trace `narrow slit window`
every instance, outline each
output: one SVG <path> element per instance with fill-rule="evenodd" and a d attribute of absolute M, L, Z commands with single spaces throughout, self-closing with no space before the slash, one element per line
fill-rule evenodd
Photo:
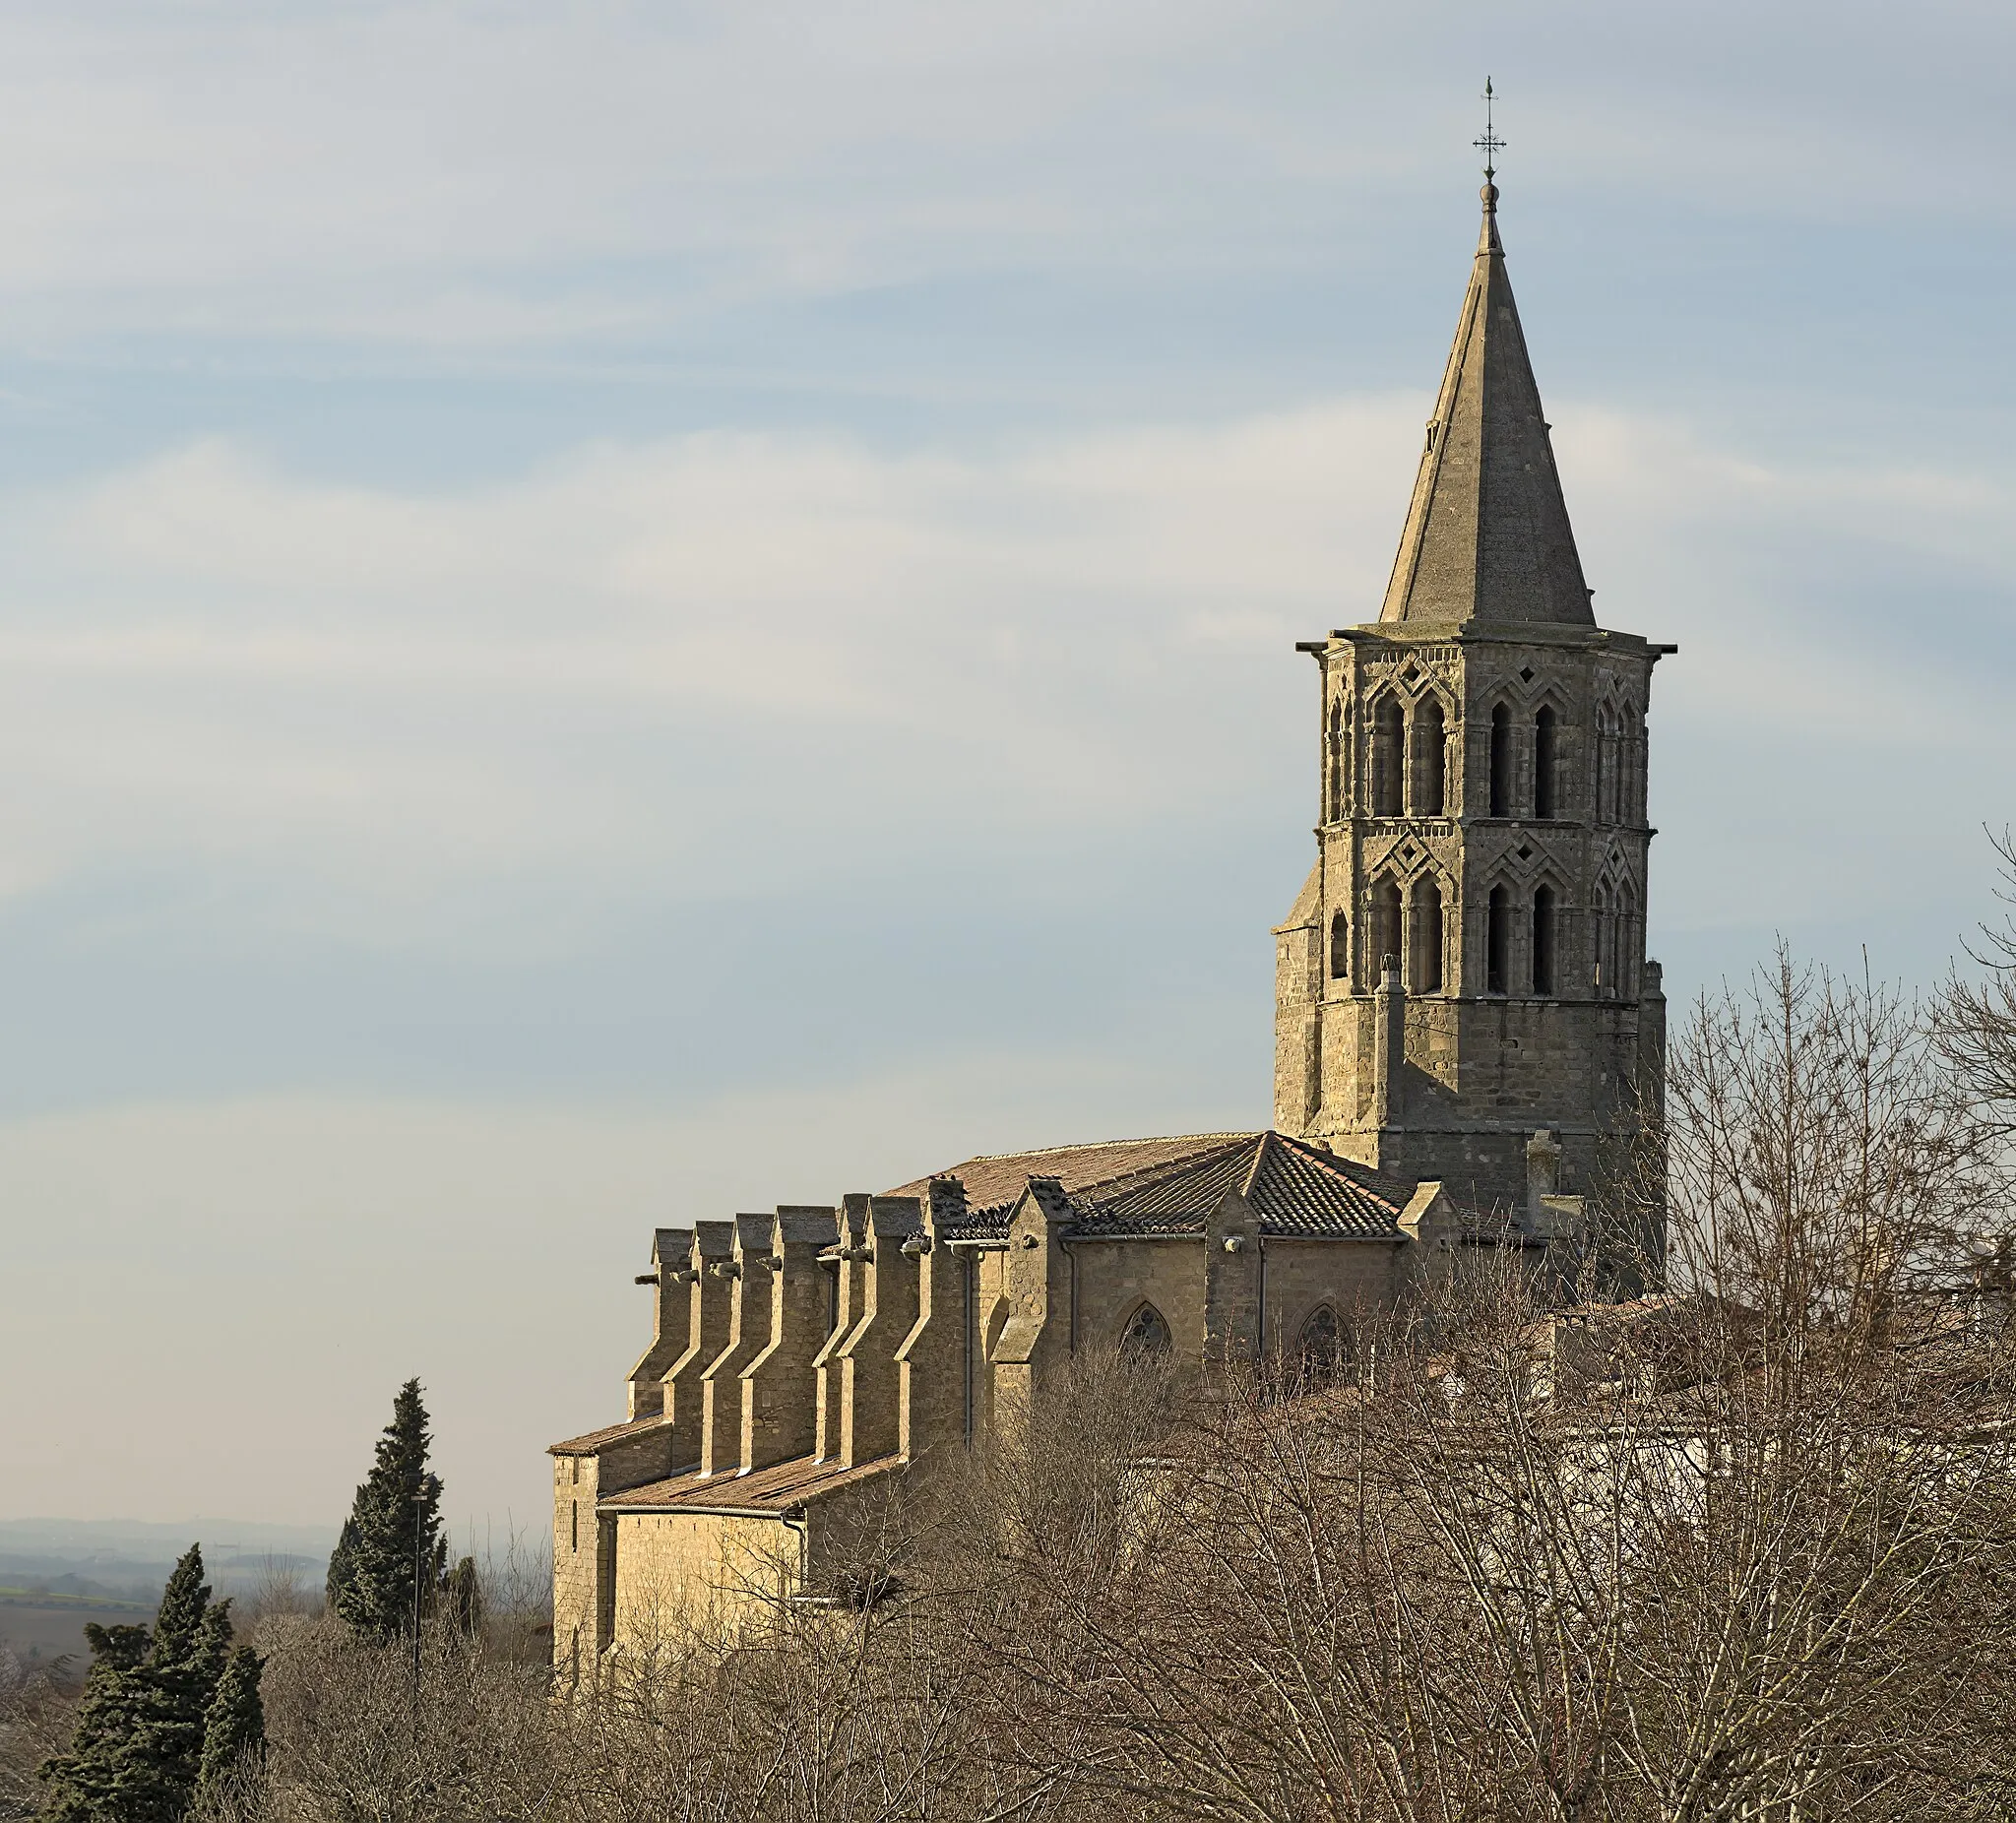
<path fill-rule="evenodd" d="M 1404 816 L 1403 773 L 1406 744 L 1406 713 L 1398 698 L 1389 692 L 1381 695 L 1374 709 L 1371 760 L 1372 814 L 1383 818 Z"/>
<path fill-rule="evenodd" d="M 1438 993 L 1442 987 L 1443 950 L 1443 898 L 1435 881 L 1425 878 L 1416 883 L 1410 898 L 1410 912 L 1412 925 L 1409 967 L 1409 983 L 1412 991 L 1418 994 Z"/>
<path fill-rule="evenodd" d="M 1511 894 L 1502 884 L 1489 892 L 1487 903 L 1486 952 L 1486 992 L 1501 996 L 1509 991 L 1510 967 L 1509 962 L 1512 915 Z"/>
<path fill-rule="evenodd" d="M 1334 913 L 1330 922 L 1329 941 L 1329 972 L 1332 979 L 1347 979 L 1351 973 L 1350 932 L 1349 919 L 1343 911 Z"/>
<path fill-rule="evenodd" d="M 1556 815 L 1556 764 L 1557 719 L 1551 707 L 1544 707 L 1536 714 L 1534 731 L 1534 813 L 1537 819 L 1553 819 Z"/>
<path fill-rule="evenodd" d="M 1554 891 L 1544 884 L 1536 890 L 1533 901 L 1532 954 L 1534 993 L 1540 996 L 1550 996 L 1555 990 L 1556 907 Z"/>
<path fill-rule="evenodd" d="M 1373 888 L 1371 909 L 1373 945 L 1370 963 L 1375 984 L 1389 965 L 1398 967 L 1402 956 L 1402 904 L 1399 886 L 1390 878 L 1383 878 Z"/>
<path fill-rule="evenodd" d="M 1510 815 L 1512 759 L 1512 718 L 1509 706 L 1501 703 L 1492 710 L 1490 724 L 1489 773 L 1489 814 L 1493 817 L 1504 817 Z"/>
<path fill-rule="evenodd" d="M 1343 784 L 1343 760 L 1344 746 L 1342 703 L 1334 700 L 1330 711 L 1328 728 L 1326 785 L 1326 820 L 1340 820 L 1345 814 Z"/>
<path fill-rule="evenodd" d="M 1413 723 L 1414 815 L 1438 818 L 1444 814 L 1446 793 L 1446 719 L 1440 703 L 1431 698 L 1418 705 Z"/>

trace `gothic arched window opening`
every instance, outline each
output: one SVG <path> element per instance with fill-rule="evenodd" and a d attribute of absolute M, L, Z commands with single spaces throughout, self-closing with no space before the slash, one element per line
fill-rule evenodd
<path fill-rule="evenodd" d="M 1331 918 L 1329 937 L 1329 974 L 1334 979 L 1346 979 L 1351 974 L 1350 929 L 1348 915 L 1342 911 L 1337 911 Z"/>
<path fill-rule="evenodd" d="M 1601 997 L 1614 997 L 1617 991 L 1616 924 L 1609 887 L 1606 884 L 1599 884 L 1593 904 L 1593 920 L 1597 994 Z"/>
<path fill-rule="evenodd" d="M 1406 713 L 1399 699 L 1389 691 L 1382 694 L 1374 706 L 1371 748 L 1371 774 L 1372 815 L 1383 817 L 1404 816 L 1403 774 L 1406 739 Z"/>
<path fill-rule="evenodd" d="M 1443 899 L 1438 886 L 1432 879 L 1423 878 L 1415 884 L 1409 902 L 1411 932 L 1408 975 L 1410 990 L 1418 994 L 1441 992 L 1443 982 Z"/>
<path fill-rule="evenodd" d="M 1552 819 L 1556 814 L 1556 766 L 1557 719 L 1551 707 L 1543 707 L 1536 714 L 1534 728 L 1534 815 L 1540 819 Z"/>
<path fill-rule="evenodd" d="M 1327 1304 L 1320 1304 L 1310 1314 L 1302 1326 L 1296 1347 L 1296 1366 L 1298 1377 L 1308 1383 L 1324 1383 L 1343 1377 L 1345 1343 L 1344 1331 L 1335 1309 Z"/>
<path fill-rule="evenodd" d="M 1446 784 L 1446 718 L 1439 701 L 1429 697 L 1417 708 L 1412 730 L 1413 813 L 1418 816 L 1440 817 L 1445 813 Z"/>
<path fill-rule="evenodd" d="M 1493 708 L 1490 723 L 1489 770 L 1489 816 L 1509 817 L 1512 788 L 1512 718 L 1509 706 L 1502 703 Z"/>
<path fill-rule="evenodd" d="M 1512 908 L 1510 891 L 1501 885 L 1491 889 L 1487 901 L 1486 937 L 1486 993 L 1502 996 L 1509 992 Z"/>
<path fill-rule="evenodd" d="M 1645 777 L 1645 748 L 1641 719 L 1635 706 L 1627 706 L 1623 713 L 1619 743 L 1618 821 L 1635 827 L 1644 825 L 1646 813 Z"/>
<path fill-rule="evenodd" d="M 1153 1304 L 1143 1303 L 1134 1312 L 1124 1329 L 1120 1345 L 1122 1352 L 1136 1356 L 1162 1356 L 1170 1352 L 1172 1345 L 1169 1328 L 1162 1314 Z"/>
<path fill-rule="evenodd" d="M 1615 773 L 1616 718 L 1611 707 L 1605 703 L 1597 713 L 1593 757 L 1592 803 L 1595 820 L 1606 824 L 1617 821 L 1615 802 Z"/>
<path fill-rule="evenodd" d="M 1551 995 L 1555 990 L 1556 896 L 1550 887 L 1542 884 L 1534 893 L 1532 914 L 1532 945 L 1533 990 L 1536 995 Z"/>
<path fill-rule="evenodd" d="M 1326 790 L 1325 819 L 1333 822 L 1345 817 L 1343 706 L 1341 698 L 1332 701 L 1329 717 L 1326 762 Z"/>
<path fill-rule="evenodd" d="M 1627 881 L 1620 890 L 1613 937 L 1617 995 L 1627 998 L 1636 997 L 1643 938 L 1642 925 L 1634 887 Z"/>
<path fill-rule="evenodd" d="M 1373 887 L 1371 898 L 1371 924 L 1372 950 L 1370 964 L 1375 983 L 1389 964 L 1398 967 L 1402 954 L 1402 900 L 1399 885 L 1390 876 L 1381 878 Z"/>

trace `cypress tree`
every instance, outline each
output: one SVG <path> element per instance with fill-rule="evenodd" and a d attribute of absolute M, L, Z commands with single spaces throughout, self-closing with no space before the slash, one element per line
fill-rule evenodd
<path fill-rule="evenodd" d="M 473 1640 L 479 1635 L 483 1616 L 483 1605 L 480 1582 L 472 1556 L 466 1556 L 459 1560 L 443 1586 L 444 1603 L 447 1615 L 463 1638 Z"/>
<path fill-rule="evenodd" d="M 206 1718 L 198 1789 L 203 1795 L 220 1794 L 244 1762 L 265 1752 L 265 1732 L 261 1683 L 264 1662 L 251 1648 L 240 1648 L 231 1654 L 220 1675 Z"/>
<path fill-rule="evenodd" d="M 340 1590 L 346 1586 L 349 1575 L 349 1565 L 359 1535 L 354 1516 L 346 1519 L 338 1541 L 331 1554 L 325 1584 L 325 1601 L 329 1610 L 335 1612 Z M 360 1502 L 365 1496 L 365 1488 L 360 1484 L 355 1499 Z"/>
<path fill-rule="evenodd" d="M 374 1465 L 358 1491 L 330 1574 L 331 1607 L 350 1628 L 368 1638 L 385 1642 L 410 1630 L 416 1542 L 422 1573 L 423 1602 L 439 1587 L 445 1558 L 439 1516 L 440 1481 L 427 1471 L 430 1433 L 418 1380 L 408 1381 L 396 1396 L 392 1419 L 378 1441 Z"/>
<path fill-rule="evenodd" d="M 228 1603 L 212 1604 L 212 1591 L 204 1581 L 200 1545 L 192 1545 L 171 1574 L 156 1620 L 152 1649 L 132 1674 L 144 1693 L 137 1724 L 123 1751 L 121 1823 L 177 1823 L 190 1806 L 200 1770 L 206 1718 L 230 1650 Z"/>
<path fill-rule="evenodd" d="M 125 1750 L 137 1726 L 145 1697 L 134 1674 L 152 1650 L 152 1634 L 147 1626 L 87 1624 L 85 1630 L 93 1661 L 81 1699 L 69 1752 L 45 1761 L 37 1770 L 49 1792 L 41 1817 L 48 1823 L 90 1823 L 120 1814 L 115 1807 Z"/>
<path fill-rule="evenodd" d="M 212 1604 L 199 1546 L 190 1547 L 168 1578 L 154 1627 L 87 1628 L 94 1659 L 69 1754 L 47 1762 L 41 1773 L 50 1788 L 46 1823 L 180 1823 L 191 1803 L 201 1770 L 207 1721 L 230 1654 L 228 1603 Z"/>

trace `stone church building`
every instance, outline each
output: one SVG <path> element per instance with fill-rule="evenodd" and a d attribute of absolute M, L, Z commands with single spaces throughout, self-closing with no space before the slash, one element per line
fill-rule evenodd
<path fill-rule="evenodd" d="M 1480 236 L 1389 584 L 1376 619 L 1300 645 L 1319 667 L 1316 857 L 1277 938 L 1274 1128 L 1114 1142 L 973 1159 L 877 1194 L 657 1229 L 651 1263 L 653 1341 L 630 1373 L 628 1419 L 554 1445 L 556 1660 L 584 1670 L 602 1653 L 754 1585 L 786 1596 L 821 1587 L 822 1516 L 852 1489 L 976 1437 L 1074 1352 L 1133 1345 L 1195 1360 L 1331 1351 L 1358 1313 L 1391 1306 L 1413 1281 L 1476 1248 L 1518 1249 L 1537 1260 L 1575 1231 L 1596 1173 L 1636 1140 L 1642 1109 L 1660 1094 L 1665 1036 L 1659 966 L 1645 959 L 1647 710 L 1660 645 L 1597 626 L 1511 289 L 1488 182 Z M 1642 1240 L 1657 1253 L 1662 1218 L 1651 1208 Z"/>

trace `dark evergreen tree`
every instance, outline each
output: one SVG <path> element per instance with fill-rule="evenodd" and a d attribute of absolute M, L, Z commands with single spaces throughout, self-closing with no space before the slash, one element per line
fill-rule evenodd
<path fill-rule="evenodd" d="M 126 1751 L 146 1700 L 135 1673 L 152 1649 L 152 1634 L 146 1626 L 88 1623 L 85 1629 L 93 1660 L 83 1692 L 69 1751 L 43 1763 L 38 1772 L 49 1791 L 42 1816 L 48 1823 L 93 1823 L 122 1814 L 115 1808 Z"/>
<path fill-rule="evenodd" d="M 266 1742 L 261 1683 L 264 1662 L 251 1648 L 238 1648 L 226 1662 L 206 1718 L 198 1789 L 204 1794 L 220 1793 L 247 1758 L 263 1754 Z"/>
<path fill-rule="evenodd" d="M 190 1807 L 200 1775 L 208 1718 L 230 1654 L 228 1603 L 212 1604 L 199 1546 L 191 1546 L 167 1581 L 154 1627 L 90 1628 L 94 1661 L 70 1753 L 47 1763 L 42 1772 L 50 1787 L 49 1823 L 179 1823 Z"/>
<path fill-rule="evenodd" d="M 440 1481 L 427 1471 L 430 1432 L 417 1379 L 399 1389 L 392 1417 L 377 1445 L 373 1469 L 358 1489 L 339 1551 L 341 1566 L 333 1559 L 329 1594 L 332 1608 L 352 1630 L 382 1642 L 411 1630 L 416 1553 L 424 1610 L 441 1582 L 446 1561 L 439 1517 Z"/>
<path fill-rule="evenodd" d="M 479 1635 L 483 1616 L 483 1605 L 480 1582 L 472 1556 L 464 1556 L 449 1574 L 443 1588 L 444 1605 L 448 1618 L 463 1637 L 473 1640 Z"/>
<path fill-rule="evenodd" d="M 347 1585 L 349 1565 L 358 1538 L 358 1526 L 354 1517 L 346 1518 L 337 1543 L 330 1556 L 325 1585 L 325 1601 L 330 1611 L 335 1612 L 340 1590 Z M 360 1484 L 352 1507 L 365 1498 L 366 1488 Z"/>

